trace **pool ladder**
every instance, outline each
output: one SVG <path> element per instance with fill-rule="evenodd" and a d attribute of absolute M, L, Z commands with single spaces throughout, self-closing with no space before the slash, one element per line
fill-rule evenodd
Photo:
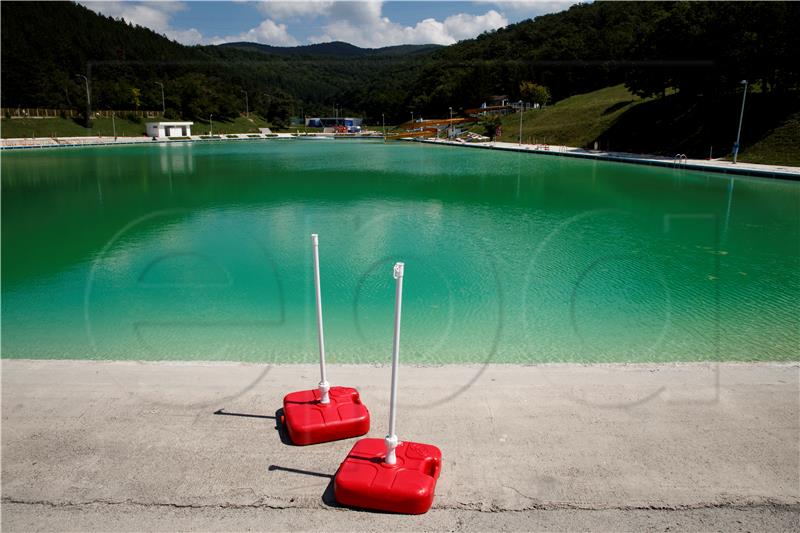
<path fill-rule="evenodd" d="M 687 155 L 685 154 L 679 153 L 674 156 L 673 161 L 673 167 L 676 168 L 685 168 L 685 167 L 687 163 Z"/>

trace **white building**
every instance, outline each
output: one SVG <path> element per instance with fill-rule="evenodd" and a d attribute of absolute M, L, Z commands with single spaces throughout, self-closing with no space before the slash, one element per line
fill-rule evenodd
<path fill-rule="evenodd" d="M 156 138 L 177 137 L 186 137 L 191 136 L 191 127 L 194 122 L 146 122 L 146 130 L 147 136 Z"/>

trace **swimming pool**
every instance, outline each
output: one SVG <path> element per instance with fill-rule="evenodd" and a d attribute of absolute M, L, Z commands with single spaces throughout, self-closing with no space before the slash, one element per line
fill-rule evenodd
<path fill-rule="evenodd" d="M 317 354 L 309 233 L 319 233 L 327 348 L 330 362 L 388 362 L 391 352 L 394 261 L 406 262 L 402 356 L 406 364 L 736 360 L 797 360 L 800 337 L 800 183 L 553 157 L 405 143 L 272 141 L 195 143 L 47 150 L 2 154 L 2 355 L 7 358 L 160 359 L 314 362 Z"/>

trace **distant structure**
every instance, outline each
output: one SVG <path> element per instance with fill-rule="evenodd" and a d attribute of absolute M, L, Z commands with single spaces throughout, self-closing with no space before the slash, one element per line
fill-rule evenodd
<path fill-rule="evenodd" d="M 510 102 L 507 96 L 502 95 L 500 96 L 492 96 L 488 102 L 484 102 L 480 107 L 468 109 L 464 111 L 466 115 L 475 117 L 489 115 L 503 115 L 540 108 L 539 104 L 532 104 L 529 102 Z"/>
<path fill-rule="evenodd" d="M 336 130 L 343 130 L 349 133 L 356 133 L 361 131 L 362 118 L 348 117 L 316 117 L 312 118 L 306 118 L 305 123 L 307 127 L 320 128 L 331 128 L 331 131 Z"/>
<path fill-rule="evenodd" d="M 182 137 L 187 137 L 191 136 L 191 127 L 194 122 L 146 122 L 146 130 L 147 136 L 155 138 Z"/>

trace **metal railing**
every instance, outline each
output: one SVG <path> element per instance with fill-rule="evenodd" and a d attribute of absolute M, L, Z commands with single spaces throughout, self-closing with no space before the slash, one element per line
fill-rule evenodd
<path fill-rule="evenodd" d="M 25 118 L 53 118 L 64 117 L 73 118 L 81 115 L 81 112 L 71 109 L 33 108 L 24 108 L 20 107 L 8 108 L 0 108 L 0 118 L 22 119 Z M 154 118 L 162 115 L 160 110 L 92 110 L 92 118 L 110 118 L 113 114 L 117 117 L 123 117 L 127 115 L 131 115 L 142 118 Z"/>

